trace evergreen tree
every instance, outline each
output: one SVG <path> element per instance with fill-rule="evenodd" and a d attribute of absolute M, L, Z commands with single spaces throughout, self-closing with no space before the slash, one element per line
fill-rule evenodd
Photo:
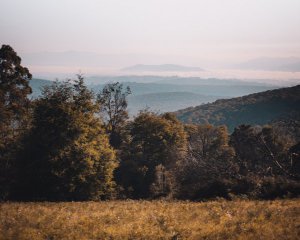
<path fill-rule="evenodd" d="M 117 164 L 115 158 L 115 154 L 109 143 L 109 140 L 102 123 L 97 115 L 97 111 L 99 107 L 94 101 L 92 92 L 88 90 L 84 84 L 82 76 L 79 76 L 73 85 L 70 81 L 61 83 L 56 82 L 51 86 L 45 88 L 42 97 L 36 101 L 33 116 L 32 129 L 25 140 L 26 144 L 26 148 L 21 156 L 20 165 L 20 183 L 16 197 L 29 199 L 66 200 L 81 200 L 96 199 L 108 197 L 112 194 L 114 187 L 113 172 Z"/>
<path fill-rule="evenodd" d="M 23 134 L 27 127 L 28 121 L 29 101 L 28 96 L 31 92 L 31 89 L 29 85 L 29 81 L 32 77 L 28 69 L 21 65 L 21 59 L 13 49 L 8 45 L 2 45 L 0 52 L 0 199 L 3 199 L 7 197 L 10 191 L 10 187 L 14 178 L 14 163 L 15 151 L 20 147 L 18 142 L 21 135 Z"/>

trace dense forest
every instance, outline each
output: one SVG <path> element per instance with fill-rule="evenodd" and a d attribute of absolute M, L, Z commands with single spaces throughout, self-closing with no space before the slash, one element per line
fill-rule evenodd
<path fill-rule="evenodd" d="M 205 109 L 195 116 L 195 123 L 184 124 L 171 113 L 159 114 L 143 110 L 133 119 L 128 118 L 127 100 L 132 90 L 117 82 L 107 84 L 97 92 L 91 91 L 86 85 L 82 76 L 44 86 L 40 97 L 32 100 L 28 97 L 33 92 L 29 84 L 32 77 L 28 69 L 21 65 L 21 59 L 9 45 L 3 45 L 0 52 L 0 200 L 43 201 L 75 201 L 109 199 L 151 199 L 158 198 L 198 200 L 219 197 L 230 199 L 241 197 L 257 199 L 271 199 L 279 197 L 294 197 L 300 194 L 300 142 L 294 132 L 283 129 L 289 119 L 284 119 L 275 125 L 257 125 L 282 117 L 282 113 L 292 113 L 299 114 L 299 86 L 251 95 L 241 98 L 220 101 L 194 109 Z M 178 115 L 181 120 L 188 120 L 188 114 L 183 111 Z M 236 121 L 230 124 L 225 121 L 230 115 Z M 230 135 L 226 125 L 233 131 Z M 299 125 L 294 128 L 299 131 Z"/>
<path fill-rule="evenodd" d="M 221 99 L 214 102 L 177 111 L 176 114 L 181 121 L 188 123 L 205 124 L 209 123 L 215 125 L 226 125 L 232 133 L 234 128 L 242 124 L 260 125 L 269 124 L 283 120 L 292 119 L 299 129 L 300 125 L 300 85 L 297 86 L 272 90 L 248 95 L 246 96 L 229 99 Z"/>

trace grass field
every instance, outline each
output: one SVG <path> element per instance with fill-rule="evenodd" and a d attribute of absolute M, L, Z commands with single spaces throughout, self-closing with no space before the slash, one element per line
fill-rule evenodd
<path fill-rule="evenodd" d="M 223 200 L 197 203 L 187 202 L 143 201 L 124 201 L 53 203 L 0 203 L 0 239 L 26 239 L 30 240 L 41 239 L 53 240 L 58 239 L 78 239 L 82 240 L 89 239 L 277 239 L 300 239 L 300 199 L 293 200 L 257 201 L 227 201 Z"/>

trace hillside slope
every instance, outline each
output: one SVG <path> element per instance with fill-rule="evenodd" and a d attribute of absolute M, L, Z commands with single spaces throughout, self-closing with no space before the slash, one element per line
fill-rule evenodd
<path fill-rule="evenodd" d="M 159 92 L 155 93 L 151 93 L 139 95 L 134 94 L 128 98 L 129 102 L 128 106 L 130 115 L 136 115 L 140 110 L 147 108 L 152 111 L 164 112 L 173 111 L 184 108 L 192 106 L 196 106 L 203 103 L 213 102 L 221 97 L 215 96 L 204 95 L 188 92 Z"/>
<path fill-rule="evenodd" d="M 33 99 L 37 98 L 41 95 L 42 89 L 43 87 L 51 85 L 53 82 L 53 81 L 41 79 L 34 78 L 29 81 L 29 84 L 32 89 L 32 95 L 31 93 L 30 98 L 34 98 Z"/>
<path fill-rule="evenodd" d="M 241 124 L 263 125 L 272 122 L 276 121 L 276 119 L 280 119 L 285 116 L 292 116 L 292 118 L 299 117 L 300 107 L 300 85 L 298 85 L 293 87 L 277 89 L 248 95 L 246 96 L 229 99 L 223 99 L 215 101 L 216 102 L 206 104 L 177 111 L 176 114 L 181 121 L 188 123 L 210 123 L 216 125 L 227 125 L 230 131 L 231 131 L 237 126 Z"/>

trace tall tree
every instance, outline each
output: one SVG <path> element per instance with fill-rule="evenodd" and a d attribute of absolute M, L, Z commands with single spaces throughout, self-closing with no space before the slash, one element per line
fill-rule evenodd
<path fill-rule="evenodd" d="M 78 76 L 74 84 L 67 82 L 62 83 L 56 82 L 51 86 L 45 88 L 42 97 L 36 101 L 33 116 L 32 128 L 25 141 L 27 144 L 25 149 L 20 158 L 20 184 L 16 196 L 20 198 L 37 199 L 60 200 L 80 200 L 97 199 L 109 196 L 112 192 L 114 187 L 113 172 L 117 164 L 114 151 L 109 144 L 109 140 L 102 123 L 97 114 L 99 106 L 94 101 L 92 92 L 90 92 L 84 84 L 82 76 Z"/>
<path fill-rule="evenodd" d="M 121 143 L 121 131 L 123 126 L 125 122 L 128 118 L 127 105 L 127 96 L 132 93 L 128 86 L 124 91 L 123 85 L 118 82 L 114 83 L 110 83 L 104 86 L 103 90 L 99 93 L 97 98 L 100 105 L 100 111 L 103 113 L 105 120 L 107 130 L 110 136 L 110 142 L 113 147 L 119 148 Z"/>
<path fill-rule="evenodd" d="M 123 148 L 122 160 L 117 174 L 119 182 L 125 189 L 127 193 L 131 192 L 133 197 L 138 198 L 143 198 L 158 195 L 165 195 L 170 193 L 172 189 L 171 178 L 171 171 L 176 167 L 176 163 L 183 157 L 186 151 L 186 137 L 183 126 L 173 115 L 167 114 L 160 116 L 150 112 L 141 112 L 129 126 L 129 132 L 130 138 L 128 143 Z"/>
<path fill-rule="evenodd" d="M 19 138 L 26 128 L 27 124 L 26 124 L 29 102 L 28 96 L 31 92 L 31 89 L 29 85 L 29 81 L 32 77 L 28 69 L 21 65 L 21 59 L 13 49 L 13 48 L 8 45 L 2 45 L 0 52 L 0 199 L 5 197 L 8 193 L 9 186 L 12 179 L 12 167 L 15 151 L 19 146 L 17 142 Z"/>
<path fill-rule="evenodd" d="M 177 175 L 180 187 L 179 197 L 186 198 L 196 198 L 218 196 L 226 196 L 226 190 L 224 184 L 223 185 L 224 180 L 231 178 L 235 174 L 236 168 L 234 162 L 234 149 L 228 145 L 228 132 L 226 126 L 214 126 L 207 124 L 205 125 L 186 125 L 186 130 L 188 134 L 188 157 L 182 162 Z"/>

